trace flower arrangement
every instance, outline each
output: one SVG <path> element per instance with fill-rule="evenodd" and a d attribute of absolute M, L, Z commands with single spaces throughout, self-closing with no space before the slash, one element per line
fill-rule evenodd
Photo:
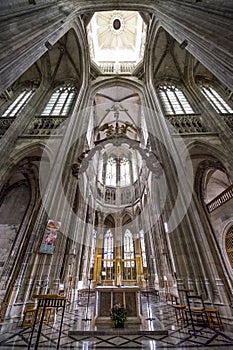
<path fill-rule="evenodd" d="M 110 317 L 114 324 L 116 328 L 122 328 L 124 327 L 124 323 L 127 321 L 127 311 L 124 307 L 124 305 L 116 304 L 111 310 Z"/>

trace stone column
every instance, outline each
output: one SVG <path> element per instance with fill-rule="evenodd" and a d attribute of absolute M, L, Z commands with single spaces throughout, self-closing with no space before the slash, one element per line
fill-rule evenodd
<path fill-rule="evenodd" d="M 138 286 L 142 286 L 142 278 L 143 274 L 142 261 L 142 257 L 140 243 L 140 239 L 139 234 L 134 234 L 134 242 L 135 256 L 136 270 L 136 274 L 137 284 Z"/>
<path fill-rule="evenodd" d="M 159 21 L 161 26 L 167 31 L 188 51 L 216 76 L 222 82 L 231 89 L 233 88 L 233 62 L 232 58 L 233 46 L 229 40 L 232 35 L 232 16 L 233 4 L 217 0 L 211 3 L 205 3 L 205 1 L 192 2 L 184 0 L 163 0 L 155 5 L 155 11 L 156 17 Z"/>
<path fill-rule="evenodd" d="M 188 175 L 184 172 L 184 164 L 181 160 L 181 155 L 178 156 L 178 145 L 172 138 L 167 126 L 152 82 L 150 69 L 148 69 L 146 82 L 148 82 L 146 92 L 147 100 L 153 111 L 149 111 L 147 121 L 148 129 L 151 130 L 151 148 L 156 152 L 166 174 L 168 193 L 168 199 L 166 203 L 164 212 L 166 213 L 165 219 L 168 223 L 168 229 L 176 267 L 178 287 L 192 287 L 196 293 L 204 295 L 205 299 L 211 299 L 212 303 L 220 301 L 228 308 L 231 302 L 229 298 L 230 286 L 225 278 L 225 289 L 216 299 L 216 283 L 215 281 L 217 276 L 225 276 L 225 271 L 215 243 L 210 231 L 208 231 L 204 225 L 203 219 L 200 215 L 192 194 L 193 188 L 189 183 Z M 207 290 L 205 284 L 208 279 L 211 286 L 211 292 Z M 147 67 L 152 66 L 150 57 Z M 173 218 L 171 221 L 171 213 L 174 213 Z M 211 245 L 215 248 L 210 252 Z M 221 271 L 215 266 L 221 266 Z M 179 177 L 176 176 L 179 171 Z M 157 135 L 156 139 L 153 135 Z M 192 196 L 188 197 L 189 193 Z"/>

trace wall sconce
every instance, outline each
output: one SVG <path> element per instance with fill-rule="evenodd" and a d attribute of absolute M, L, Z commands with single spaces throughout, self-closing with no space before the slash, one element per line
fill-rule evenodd
<path fill-rule="evenodd" d="M 52 46 L 50 42 L 48 40 L 47 42 L 46 40 L 45 45 L 48 50 L 51 50 L 52 48 Z"/>
<path fill-rule="evenodd" d="M 182 49 L 185 49 L 187 47 L 188 43 L 189 42 L 185 39 L 180 45 L 181 50 Z"/>

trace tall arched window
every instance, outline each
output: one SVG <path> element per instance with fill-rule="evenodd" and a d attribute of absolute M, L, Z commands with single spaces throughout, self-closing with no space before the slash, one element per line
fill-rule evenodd
<path fill-rule="evenodd" d="M 202 92 L 206 98 L 208 100 L 218 113 L 233 113 L 233 109 L 227 104 L 215 89 L 211 86 L 207 84 L 201 84 L 200 87 Z"/>
<path fill-rule="evenodd" d="M 131 175 L 130 164 L 131 164 L 130 160 L 125 157 L 118 158 L 114 158 L 113 156 L 108 159 L 108 160 L 106 164 L 106 171 L 105 184 L 108 186 L 117 186 L 115 185 L 123 186 L 127 186 L 131 184 Z"/>
<path fill-rule="evenodd" d="M 21 111 L 25 106 L 28 102 L 34 93 L 36 91 L 32 89 L 26 89 L 22 91 L 14 101 L 14 102 L 10 104 L 10 105 L 3 114 L 2 117 L 17 117 L 15 116 L 21 112 Z"/>
<path fill-rule="evenodd" d="M 127 260 L 125 261 L 124 262 L 124 266 L 127 267 L 133 267 L 135 266 L 134 255 L 134 246 L 132 233 L 128 229 L 125 231 L 124 238 L 124 260 Z"/>
<path fill-rule="evenodd" d="M 52 95 L 41 115 L 44 116 L 60 116 L 64 117 L 68 116 L 71 109 L 73 105 L 76 94 L 76 88 L 72 86 L 64 86 L 59 88 L 52 94 Z"/>
<path fill-rule="evenodd" d="M 117 160 L 112 157 L 110 157 L 107 162 L 106 167 L 106 179 L 105 184 L 109 186 L 116 186 L 116 172 Z"/>
<path fill-rule="evenodd" d="M 233 269 L 233 226 L 231 226 L 231 227 L 228 231 L 225 238 L 225 244 L 227 255 L 231 266 Z"/>
<path fill-rule="evenodd" d="M 105 233 L 104 237 L 104 241 L 103 258 L 103 267 L 113 267 L 114 249 L 114 242 L 113 235 L 110 229 Z"/>
<path fill-rule="evenodd" d="M 194 114 L 194 112 L 190 104 L 181 89 L 180 89 L 174 85 L 170 84 L 163 84 L 158 86 L 158 94 L 165 113 L 165 114 L 169 115 L 190 114 Z"/>
<path fill-rule="evenodd" d="M 131 184 L 130 171 L 130 163 L 128 159 L 124 157 L 120 161 L 120 185 L 123 186 L 127 186 Z"/>

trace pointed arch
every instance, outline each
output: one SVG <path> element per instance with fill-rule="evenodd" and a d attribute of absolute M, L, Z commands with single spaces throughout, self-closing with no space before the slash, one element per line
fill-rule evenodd
<path fill-rule="evenodd" d="M 123 256 L 124 262 L 124 267 L 135 267 L 135 254 L 134 245 L 133 236 L 132 232 L 128 229 L 127 228 L 124 234 L 124 240 L 123 244 L 124 250 Z"/>
<path fill-rule="evenodd" d="M 105 268 L 109 267 L 113 267 L 114 251 L 114 237 L 111 229 L 109 229 L 105 232 L 103 240 L 103 267 Z"/>

